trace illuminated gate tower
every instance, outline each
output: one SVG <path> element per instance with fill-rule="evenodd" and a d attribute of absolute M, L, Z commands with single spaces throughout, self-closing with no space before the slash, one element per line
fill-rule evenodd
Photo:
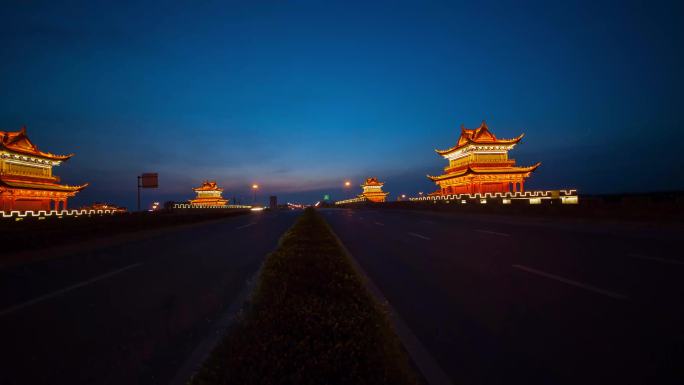
<path fill-rule="evenodd" d="M 444 169 L 444 175 L 427 177 L 438 185 L 439 189 L 429 195 L 440 195 L 470 193 L 522 192 L 524 188 L 524 181 L 541 163 L 526 167 L 515 166 L 515 159 L 508 159 L 508 153 L 522 138 L 524 134 L 512 139 L 500 139 L 490 132 L 484 120 L 479 128 L 473 129 L 467 129 L 461 125 L 461 132 L 458 142 L 454 147 L 444 150 L 435 150 L 438 154 L 448 160 L 449 164 Z"/>
<path fill-rule="evenodd" d="M 40 151 L 36 145 L 31 142 L 26 134 L 26 128 L 22 127 L 21 131 L 11 132 L 0 131 L 0 211 L 16 211 L 63 210 L 67 209 L 67 200 L 88 185 L 72 186 L 58 184 L 60 178 L 52 174 L 52 167 L 59 165 L 74 155 L 58 155 Z"/>
<path fill-rule="evenodd" d="M 365 198 L 372 202 L 385 202 L 386 197 L 389 193 L 381 191 L 385 182 L 379 182 L 377 178 L 372 177 L 366 179 L 365 183 L 361 185 L 363 192 L 357 197 L 361 198 Z"/>
<path fill-rule="evenodd" d="M 197 195 L 196 199 L 190 200 L 191 205 L 204 206 L 223 206 L 227 204 L 227 200 L 222 198 L 223 189 L 218 187 L 216 181 L 204 181 L 201 186 L 193 189 Z"/>

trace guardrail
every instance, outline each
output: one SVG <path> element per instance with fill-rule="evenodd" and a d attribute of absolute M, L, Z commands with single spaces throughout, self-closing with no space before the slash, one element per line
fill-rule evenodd
<path fill-rule="evenodd" d="M 564 189 L 560 190 L 546 190 L 515 192 L 504 192 L 464 194 L 434 195 L 406 198 L 410 202 L 433 202 L 442 201 L 446 203 L 453 202 L 464 204 L 470 202 L 474 202 L 480 204 L 485 204 L 489 202 L 493 202 L 505 204 L 511 204 L 513 200 L 526 200 L 531 204 L 542 204 L 543 201 L 554 200 L 560 201 L 561 204 L 579 204 L 579 198 L 576 189 Z M 334 205 L 342 205 L 369 202 L 367 198 L 354 198 L 345 200 L 336 201 Z"/>
<path fill-rule="evenodd" d="M 208 206 L 204 205 L 184 204 L 177 203 L 173 205 L 173 209 L 251 209 L 253 206 L 245 205 L 224 205 Z"/>
<path fill-rule="evenodd" d="M 37 218 L 39 219 L 49 217 L 74 217 L 86 215 L 111 215 L 124 213 L 125 211 L 113 209 L 89 210 L 49 210 L 27 211 L 0 211 L 0 216 L 3 218 L 14 218 L 19 220 L 26 218 Z"/>
<path fill-rule="evenodd" d="M 367 202 L 368 200 L 367 198 L 363 197 L 356 197 L 358 198 L 353 198 L 345 200 L 337 201 L 336 200 L 335 205 L 339 205 L 355 203 Z"/>
<path fill-rule="evenodd" d="M 520 192 L 505 192 L 465 194 L 458 194 L 440 195 L 417 197 L 411 197 L 407 200 L 415 202 L 428 201 L 459 201 L 463 203 L 474 200 L 482 204 L 487 203 L 487 200 L 496 200 L 501 199 L 503 204 L 510 204 L 512 200 L 529 200 L 529 204 L 541 204 L 543 200 L 559 200 L 563 204 L 579 204 L 579 199 L 576 189 L 564 189 L 562 190 L 528 191 Z"/>

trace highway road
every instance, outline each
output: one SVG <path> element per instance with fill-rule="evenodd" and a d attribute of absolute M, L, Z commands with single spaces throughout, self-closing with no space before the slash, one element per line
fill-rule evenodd
<path fill-rule="evenodd" d="M 455 384 L 657 384 L 684 383 L 684 313 L 682 309 L 684 294 L 684 253 L 681 244 L 681 230 L 648 227 L 480 215 L 448 215 L 424 212 L 330 209 L 322 212 L 351 253 L 434 360 Z"/>
<path fill-rule="evenodd" d="M 228 308 L 249 279 L 254 275 L 267 253 L 274 249 L 280 236 L 293 224 L 298 212 L 267 213 L 263 212 L 177 229 L 170 229 L 150 238 L 131 241 L 49 260 L 0 269 L 0 384 L 167 384 Z"/>

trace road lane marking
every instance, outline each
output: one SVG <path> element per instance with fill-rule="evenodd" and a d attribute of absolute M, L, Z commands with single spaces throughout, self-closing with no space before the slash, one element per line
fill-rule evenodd
<path fill-rule="evenodd" d="M 491 234 L 501 236 L 510 237 L 510 234 L 498 232 L 485 230 L 476 229 L 475 231 L 482 233 Z"/>
<path fill-rule="evenodd" d="M 251 223 L 241 226 L 240 226 L 235 229 L 241 229 L 255 225 L 257 223 Z"/>
<path fill-rule="evenodd" d="M 684 262 L 682 261 L 675 260 L 656 257 L 653 257 L 636 254 L 628 254 L 629 257 L 640 259 L 656 261 L 664 263 L 680 265 L 684 265 Z"/>
<path fill-rule="evenodd" d="M 426 240 L 430 240 L 432 239 L 423 235 L 411 232 L 407 233 L 412 236 Z"/>
<path fill-rule="evenodd" d="M 624 295 L 616 293 L 606 290 L 587 284 L 579 282 L 548 273 L 521 265 L 512 265 L 512 267 L 534 274 L 558 281 L 570 285 L 581 288 L 610 297 L 616 299 L 625 300 L 629 298 Z"/>
<path fill-rule="evenodd" d="M 384 304 L 389 311 L 388 314 L 396 332 L 402 344 L 408 353 L 413 362 L 423 376 L 427 385 L 454 385 L 449 377 L 442 369 L 432 355 L 417 337 L 387 299 L 370 277 L 363 269 L 338 236 L 333 231 L 333 235 L 336 241 L 351 262 L 357 272 L 363 277 L 364 285 L 371 293 L 378 302 Z"/>
<path fill-rule="evenodd" d="M 136 263 L 124 267 L 95 277 L 53 292 L 33 299 L 28 301 L 5 309 L 0 311 L 0 317 L 7 315 L 21 309 L 35 304 L 58 296 L 68 292 L 108 278 L 125 271 L 142 265 L 142 263 Z"/>
<path fill-rule="evenodd" d="M 375 224 L 380 226 L 384 226 L 384 224 L 380 222 L 375 222 Z"/>

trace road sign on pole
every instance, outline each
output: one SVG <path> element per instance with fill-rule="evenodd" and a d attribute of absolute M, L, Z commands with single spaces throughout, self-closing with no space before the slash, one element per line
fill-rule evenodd
<path fill-rule="evenodd" d="M 141 211 L 140 202 L 140 188 L 158 188 L 158 173 L 144 173 L 136 178 L 138 179 L 137 187 L 137 211 Z"/>

